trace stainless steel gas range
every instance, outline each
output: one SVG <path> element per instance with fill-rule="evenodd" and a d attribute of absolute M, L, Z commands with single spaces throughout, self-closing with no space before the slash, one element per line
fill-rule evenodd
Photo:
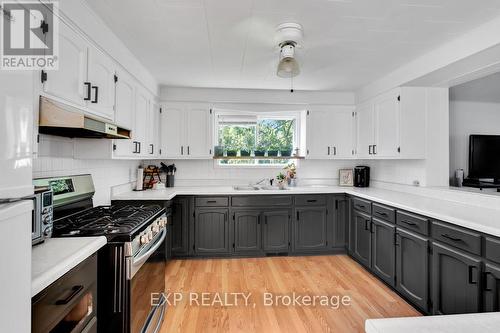
<path fill-rule="evenodd" d="M 92 207 L 92 198 L 95 190 L 90 174 L 64 177 L 39 179 L 35 180 L 35 185 L 47 185 L 52 188 L 54 195 L 54 208 L 53 237 L 107 236 L 108 244 L 98 252 L 98 332 L 122 332 L 127 333 L 158 332 L 163 321 L 166 305 L 163 294 L 165 290 L 165 270 L 167 229 L 170 213 L 165 205 L 154 203 L 148 204 L 133 202 L 104 206 Z"/>

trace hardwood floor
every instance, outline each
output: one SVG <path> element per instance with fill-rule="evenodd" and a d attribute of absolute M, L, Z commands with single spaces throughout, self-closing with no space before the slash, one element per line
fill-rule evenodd
<path fill-rule="evenodd" d="M 183 299 L 174 304 L 174 294 L 169 294 L 169 306 L 161 332 L 337 332 L 364 332 L 364 321 L 369 318 L 419 316 L 418 312 L 376 278 L 372 276 L 353 260 L 343 254 L 335 256 L 285 257 L 235 259 L 172 260 L 167 263 L 166 278 L 167 293 L 179 292 L 176 297 Z M 279 306 L 270 306 L 270 297 L 265 304 L 264 293 L 273 293 L 274 297 L 291 296 L 293 292 L 302 296 L 316 296 L 316 306 L 308 305 L 306 298 L 300 299 L 302 305 L 286 306 L 288 298 L 283 298 Z M 335 298 L 327 305 L 327 299 L 318 297 L 329 296 L 351 297 L 351 305 L 341 305 L 335 310 L 333 305 L 338 304 Z M 243 295 L 222 294 L 224 293 L 244 293 L 248 300 L 246 304 Z M 226 300 L 225 306 L 220 305 L 217 295 Z M 205 304 L 200 293 L 207 293 Z M 234 305 L 238 299 L 238 306 Z"/>

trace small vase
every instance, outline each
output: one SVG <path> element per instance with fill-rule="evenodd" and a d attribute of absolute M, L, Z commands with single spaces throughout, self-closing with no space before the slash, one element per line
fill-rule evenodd
<path fill-rule="evenodd" d="M 292 179 L 288 179 L 288 186 L 292 187 L 296 187 L 297 185 L 297 183 L 295 178 L 290 178 Z"/>
<path fill-rule="evenodd" d="M 279 182 L 278 185 L 279 190 L 285 190 L 286 188 L 286 183 L 284 180 L 283 182 Z"/>

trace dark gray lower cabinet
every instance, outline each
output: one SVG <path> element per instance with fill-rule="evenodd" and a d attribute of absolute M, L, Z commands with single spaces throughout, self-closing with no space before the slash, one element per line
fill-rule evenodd
<path fill-rule="evenodd" d="M 262 248 L 265 253 L 281 253 L 289 251 L 289 240 L 290 218 L 290 211 L 286 210 L 280 211 L 263 211 L 262 216 L 263 224 L 262 228 L 263 234 L 263 241 Z"/>
<path fill-rule="evenodd" d="M 234 221 L 234 250 L 236 253 L 257 252 L 261 250 L 261 215 L 259 210 L 255 210 L 253 211 L 239 211 L 235 212 L 233 217 Z"/>
<path fill-rule="evenodd" d="M 334 207 L 334 214 L 330 214 L 332 219 L 332 221 L 328 224 L 332 226 L 332 231 L 327 232 L 331 238 L 329 241 L 330 247 L 335 248 L 346 248 L 348 241 L 348 223 L 347 225 L 348 217 L 349 201 L 343 196 L 336 196 L 332 198 L 332 202 Z"/>
<path fill-rule="evenodd" d="M 484 312 L 496 312 L 500 311 L 500 266 L 498 266 L 487 263 L 485 266 L 484 277 L 485 277 L 484 281 L 485 285 L 484 284 L 483 302 L 484 306 L 483 308 Z"/>
<path fill-rule="evenodd" d="M 396 289 L 411 302 L 425 312 L 429 313 L 429 256 L 428 251 L 429 241 L 426 237 L 398 228 L 396 236 Z"/>
<path fill-rule="evenodd" d="M 189 235 L 188 230 L 190 215 L 190 198 L 186 197 L 178 197 L 173 201 L 172 210 L 172 223 L 170 228 L 172 236 L 171 239 L 172 243 L 171 250 L 173 256 L 184 256 L 188 254 L 189 250 Z"/>
<path fill-rule="evenodd" d="M 352 247 L 352 255 L 362 264 L 367 267 L 371 267 L 371 251 L 372 247 L 371 243 L 372 239 L 370 230 L 371 218 L 370 216 L 363 213 L 357 211 L 353 211 L 352 216 L 353 219 L 352 224 L 352 228 L 351 232 L 353 232 Z"/>
<path fill-rule="evenodd" d="M 194 230 L 195 238 L 195 254 L 224 254 L 229 253 L 229 236 L 228 209 L 212 208 L 198 208 L 195 212 Z"/>
<path fill-rule="evenodd" d="M 433 303 L 433 313 L 441 315 L 479 312 L 480 308 L 481 290 L 480 286 L 481 268 L 481 259 L 444 245 L 433 242 L 433 262 L 432 267 L 433 283 L 432 287 Z"/>
<path fill-rule="evenodd" d="M 320 251 L 326 249 L 328 245 L 327 238 L 327 211 L 326 207 L 305 207 L 301 208 L 296 208 L 296 216 L 294 232 L 294 250 L 297 252 Z"/>
<path fill-rule="evenodd" d="M 374 273 L 391 286 L 394 286 L 395 282 L 395 245 L 394 247 L 395 239 L 395 225 L 373 218 L 371 226 L 370 226 L 372 234 L 372 263 L 371 267 Z"/>

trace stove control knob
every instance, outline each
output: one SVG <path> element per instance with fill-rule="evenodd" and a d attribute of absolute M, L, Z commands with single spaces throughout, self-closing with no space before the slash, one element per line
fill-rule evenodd
<path fill-rule="evenodd" d="M 153 239 L 153 231 L 150 230 L 148 233 L 148 237 L 150 241 Z"/>
<path fill-rule="evenodd" d="M 50 237 L 52 234 L 52 229 L 53 228 L 49 227 L 45 229 L 44 232 L 44 236 L 46 237 Z"/>
<path fill-rule="evenodd" d="M 140 236 L 140 241 L 141 245 L 144 245 L 150 242 L 148 241 L 150 240 L 148 236 L 146 235 L 148 234 L 144 234 Z"/>
<path fill-rule="evenodd" d="M 160 228 L 160 226 L 158 224 L 154 224 L 152 227 L 153 234 L 154 233 L 158 233 Z"/>

